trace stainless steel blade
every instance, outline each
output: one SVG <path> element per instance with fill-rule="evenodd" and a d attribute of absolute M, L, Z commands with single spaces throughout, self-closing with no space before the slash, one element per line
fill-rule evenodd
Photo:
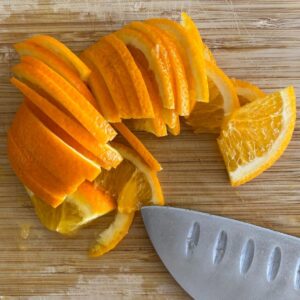
<path fill-rule="evenodd" d="M 154 207 L 142 207 L 142 214 L 146 228 L 154 247 L 164 264 L 179 284 L 195 299 L 208 300 L 289 300 L 300 299 L 300 239 L 288 235 L 234 220 L 189 210 L 167 207 Z"/>

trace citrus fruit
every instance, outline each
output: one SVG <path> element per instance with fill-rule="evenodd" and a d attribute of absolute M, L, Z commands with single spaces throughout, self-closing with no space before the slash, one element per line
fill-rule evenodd
<path fill-rule="evenodd" d="M 176 44 L 176 46 L 182 58 L 186 71 L 190 95 L 190 102 L 193 107 L 195 101 L 208 102 L 209 98 L 208 91 L 207 78 L 205 73 L 204 48 L 202 43 L 200 43 L 201 37 L 195 41 L 195 37 L 190 34 L 183 26 L 171 20 L 165 19 L 152 19 L 145 21 L 165 31 L 169 36 L 173 37 L 173 40 Z"/>
<path fill-rule="evenodd" d="M 42 61 L 55 71 L 65 78 L 67 80 L 95 107 L 97 107 L 96 101 L 92 94 L 76 72 L 56 54 L 43 47 L 40 46 L 32 42 L 26 41 L 15 44 L 14 43 L 14 47 L 18 53 L 21 57 L 26 56 L 31 56 Z"/>
<path fill-rule="evenodd" d="M 88 79 L 88 85 L 90 88 L 97 101 L 97 107 L 100 112 L 108 122 L 120 122 L 121 120 L 119 112 L 110 93 L 110 91 L 102 74 L 101 73 L 101 68 L 92 57 L 90 52 L 85 51 L 80 54 L 80 58 L 86 63 L 91 70 L 91 74 Z"/>
<path fill-rule="evenodd" d="M 135 212 L 143 205 L 164 205 L 164 200 L 159 181 L 156 174 L 139 156 L 135 151 L 121 144 L 114 143 L 113 146 L 120 152 L 124 159 L 122 163 L 115 169 L 108 171 L 104 170 L 95 181 L 95 185 L 105 189 L 117 202 L 117 212 L 114 221 L 107 229 L 100 233 L 95 242 L 90 249 L 90 256 L 100 256 L 114 248 L 124 237 L 128 232 L 130 226 L 133 220 Z"/>
<path fill-rule="evenodd" d="M 116 204 L 111 196 L 100 188 L 95 187 L 92 183 L 85 181 L 78 188 L 74 193 L 68 195 L 62 204 L 55 208 L 52 207 L 39 198 L 31 191 L 27 189 L 29 195 L 33 204 L 37 215 L 43 225 L 50 230 L 58 232 L 62 234 L 72 234 L 82 226 L 103 215 L 108 213 L 116 208 Z"/>
<path fill-rule="evenodd" d="M 242 106 L 259 98 L 265 97 L 266 95 L 260 88 L 256 86 L 249 82 L 233 78 L 231 80 L 236 90 L 236 92 L 238 96 L 241 107 Z"/>
<path fill-rule="evenodd" d="M 112 127 L 108 123 L 92 105 L 88 102 L 84 96 L 80 93 L 66 80 L 42 62 L 32 57 L 27 56 L 22 58 L 22 62 L 14 66 L 12 70 L 16 77 L 22 81 L 28 82 L 37 90 L 47 94 L 47 99 L 51 100 L 54 99 L 53 102 L 68 111 L 101 143 L 105 143 L 113 138 L 116 134 Z"/>
<path fill-rule="evenodd" d="M 152 70 L 154 74 L 156 79 L 163 104 L 164 108 L 175 109 L 175 103 L 172 82 L 171 75 L 168 71 L 166 66 L 165 61 L 160 54 L 160 46 L 152 41 L 143 33 L 133 29 L 129 28 L 123 28 L 115 33 L 117 37 L 123 41 L 126 45 L 130 45 L 140 50 L 145 56 L 149 64 L 150 69 Z"/>
<path fill-rule="evenodd" d="M 238 186 L 256 177 L 273 164 L 282 154 L 290 141 L 294 129 L 296 116 L 296 101 L 293 87 L 291 86 L 262 98 L 259 98 L 235 111 L 226 121 L 222 127 L 221 133 L 218 139 L 218 143 L 231 181 L 232 186 Z"/>
<path fill-rule="evenodd" d="M 44 35 L 38 35 L 30 38 L 28 41 L 43 47 L 54 53 L 63 60 L 67 64 L 77 72 L 82 80 L 87 81 L 88 78 L 91 72 L 87 66 L 66 46 L 65 45 L 54 38 L 50 36 Z"/>
<path fill-rule="evenodd" d="M 206 61 L 206 70 L 209 86 L 209 103 L 196 103 L 194 108 L 190 115 L 187 119 L 187 124 L 191 125 L 196 133 L 218 133 L 222 124 L 224 116 L 230 115 L 233 111 L 239 107 L 239 101 L 235 90 L 233 85 L 231 81 L 223 71 L 216 65 L 210 62 Z"/>
<path fill-rule="evenodd" d="M 140 156 L 148 165 L 151 169 L 155 171 L 159 171 L 162 169 L 159 163 L 144 145 L 127 127 L 124 123 L 115 123 L 114 126 L 119 133 L 123 136 L 128 143 Z"/>

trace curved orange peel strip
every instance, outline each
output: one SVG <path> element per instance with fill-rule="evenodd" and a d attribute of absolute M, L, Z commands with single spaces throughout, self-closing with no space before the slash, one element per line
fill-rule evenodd
<path fill-rule="evenodd" d="M 150 167 L 150 168 L 155 171 L 159 171 L 163 169 L 162 168 L 159 163 L 144 145 L 126 126 L 125 124 L 121 123 L 116 123 L 112 125 L 116 128 L 116 129 L 126 140 L 132 147 L 142 158 Z"/>
<path fill-rule="evenodd" d="M 129 213 L 130 214 L 125 214 L 118 212 L 116 215 L 115 219 L 107 229 L 100 233 L 94 244 L 89 251 L 89 255 L 92 257 L 97 257 L 102 255 L 108 252 L 117 246 L 120 242 L 127 234 L 132 223 L 134 218 L 135 212 Z"/>
<path fill-rule="evenodd" d="M 260 89 L 260 88 L 249 82 L 233 78 L 231 78 L 231 80 L 236 90 L 239 100 L 241 106 L 242 106 L 259 98 L 265 97 L 267 94 Z"/>
<path fill-rule="evenodd" d="M 54 53 L 59 57 L 62 59 L 78 73 L 83 81 L 87 81 L 88 78 L 91 72 L 87 66 L 66 46 L 65 45 L 54 38 L 50 36 L 44 35 L 39 35 L 31 38 L 27 40 L 45 48 Z"/>

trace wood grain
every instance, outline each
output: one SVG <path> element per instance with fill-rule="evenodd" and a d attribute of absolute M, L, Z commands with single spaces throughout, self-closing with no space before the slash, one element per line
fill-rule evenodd
<path fill-rule="evenodd" d="M 93 225 L 82 230 L 78 236 L 67 239 L 44 229 L 34 215 L 29 199 L 8 164 L 6 153 L 6 132 L 21 100 L 20 94 L 9 84 L 10 68 L 18 60 L 12 44 L 38 33 L 46 33 L 57 37 L 76 51 L 80 51 L 105 34 L 119 28 L 128 21 L 153 17 L 170 17 L 178 21 L 180 11 L 187 11 L 197 23 L 206 42 L 212 49 L 220 66 L 231 76 L 251 80 L 268 92 L 293 84 L 298 92 L 300 85 L 300 4 L 299 0 L 237 1 L 212 0 L 200 1 L 141 1 L 21 0 L 0 0 L 0 7 L 0 300 L 10 296 L 19 296 L 23 299 L 53 298 L 58 299 L 189 299 L 166 271 L 154 251 L 146 235 L 140 216 L 137 216 L 129 235 L 116 250 L 97 260 L 88 259 L 86 251 L 96 232 L 106 227 L 112 216 L 104 217 Z M 284 155 L 272 168 L 250 183 L 238 188 L 231 188 L 213 136 L 209 135 L 195 135 L 185 126 L 180 137 L 162 138 L 158 144 L 157 139 L 147 134 L 138 134 L 162 164 L 164 169 L 159 176 L 169 205 L 194 209 L 230 217 L 300 236 L 300 126 L 299 117 L 293 139 Z"/>

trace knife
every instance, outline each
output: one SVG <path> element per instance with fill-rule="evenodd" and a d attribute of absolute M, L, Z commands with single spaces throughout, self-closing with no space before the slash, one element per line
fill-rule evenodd
<path fill-rule="evenodd" d="M 300 239 L 281 233 L 253 225 L 222 217 L 189 210 L 169 207 L 151 206 L 142 208 L 142 216 L 148 233 L 154 247 L 165 266 L 182 288 L 194 299 L 209 300 L 289 300 L 300 299 Z"/>

